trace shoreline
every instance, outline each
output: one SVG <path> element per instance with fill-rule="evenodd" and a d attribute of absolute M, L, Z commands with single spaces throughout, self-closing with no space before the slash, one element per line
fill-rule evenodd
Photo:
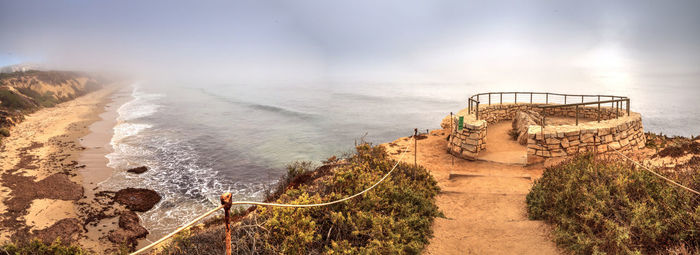
<path fill-rule="evenodd" d="M 116 118 L 118 103 L 113 96 L 125 85 L 121 84 L 108 84 L 100 89 L 50 108 L 44 108 L 25 116 L 25 120 L 12 128 L 12 135 L 3 140 L 1 161 L 2 171 L 0 184 L 0 242 L 27 241 L 36 238 L 49 243 L 58 238 L 65 242 L 75 242 L 84 248 L 98 253 L 114 247 L 109 241 L 102 238 L 107 232 L 118 228 L 116 223 L 121 206 L 112 205 L 104 199 L 96 197 L 98 183 L 112 175 L 114 170 L 108 167 L 106 155 L 111 149 L 110 142 Z"/>

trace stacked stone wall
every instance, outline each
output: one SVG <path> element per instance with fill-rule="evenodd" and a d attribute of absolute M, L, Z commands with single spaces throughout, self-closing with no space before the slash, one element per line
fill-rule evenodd
<path fill-rule="evenodd" d="M 527 159 L 529 164 L 543 161 L 548 158 L 570 156 L 579 153 L 584 153 L 588 152 L 601 153 L 611 152 L 615 150 L 620 151 L 630 151 L 644 148 L 646 141 L 644 133 L 641 115 L 637 113 L 632 113 L 628 116 L 626 115 L 616 119 L 612 119 L 599 122 L 595 121 L 591 122 L 583 123 L 579 125 L 545 126 L 544 132 L 540 126 L 530 126 L 528 133 Z"/>
<path fill-rule="evenodd" d="M 496 123 L 505 120 L 512 120 L 518 111 L 522 111 L 531 110 L 543 114 L 543 109 L 539 107 L 547 104 L 517 104 L 509 103 L 507 104 L 480 105 L 479 112 L 479 118 L 485 120 L 490 124 Z M 546 116 L 550 117 L 554 116 L 559 117 L 576 117 L 576 106 L 572 107 L 559 107 L 546 109 Z M 625 115 L 627 112 L 608 106 L 601 106 L 600 110 L 601 120 L 606 120 Z M 587 119 L 598 119 L 598 106 L 579 106 L 579 117 Z"/>
<path fill-rule="evenodd" d="M 463 130 L 458 130 L 458 118 L 453 119 L 453 125 L 454 129 L 450 136 L 448 144 L 448 153 L 464 159 L 474 160 L 480 151 L 486 148 L 486 141 L 487 127 L 488 123 L 484 120 L 476 120 L 474 115 L 466 115 L 464 120 Z"/>
<path fill-rule="evenodd" d="M 530 126 L 528 132 L 527 159 L 528 163 L 534 163 L 542 161 L 548 158 L 568 156 L 578 153 L 585 152 L 604 153 L 614 149 L 622 151 L 633 150 L 643 148 L 646 142 L 640 113 L 632 113 L 628 116 L 625 110 L 608 106 L 600 108 L 600 122 L 591 120 L 597 120 L 599 115 L 598 106 L 589 107 L 579 106 L 578 113 L 579 118 L 590 120 L 575 125 L 545 126 L 544 131 L 541 126 Z M 466 109 L 460 112 L 453 120 L 453 128 L 448 145 L 448 152 L 461 158 L 472 160 L 476 159 L 480 151 L 487 149 L 486 133 L 487 135 L 487 125 L 506 120 L 512 120 L 518 111 L 531 110 L 543 114 L 542 104 L 516 104 L 510 103 L 479 106 L 479 120 L 476 119 L 474 114 L 468 114 Z M 545 117 L 576 117 L 576 107 L 558 107 L 546 109 Z M 464 116 L 464 128 L 458 131 L 457 122 L 459 116 Z"/>

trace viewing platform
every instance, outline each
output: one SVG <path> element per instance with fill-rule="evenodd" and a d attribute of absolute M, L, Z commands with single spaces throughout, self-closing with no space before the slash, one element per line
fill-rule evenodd
<path fill-rule="evenodd" d="M 469 98 L 467 107 L 453 116 L 449 123 L 451 131 L 447 151 L 453 155 L 467 160 L 482 160 L 506 163 L 527 164 L 542 162 L 550 158 L 559 158 L 587 152 L 604 153 L 614 150 L 629 151 L 643 148 L 646 142 L 640 113 L 630 112 L 630 99 L 624 96 L 604 95 L 579 95 L 542 92 L 491 92 L 476 94 Z M 518 134 L 515 125 L 519 122 L 521 127 Z M 531 124 L 523 125 L 524 121 Z M 517 118 L 517 122 L 510 125 Z"/>

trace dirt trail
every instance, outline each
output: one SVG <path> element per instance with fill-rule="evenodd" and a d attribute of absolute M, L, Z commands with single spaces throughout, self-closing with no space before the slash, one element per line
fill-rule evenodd
<path fill-rule="evenodd" d="M 452 165 L 453 157 L 446 152 L 447 144 L 446 137 L 449 131 L 435 130 L 425 139 L 418 140 L 417 163 L 427 168 L 434 175 L 442 190 L 437 199 L 437 203 L 446 218 L 437 218 L 433 226 L 434 234 L 424 254 L 560 254 L 549 235 L 549 228 L 544 222 L 528 220 L 526 209 L 525 198 L 534 180 L 542 175 L 542 166 L 525 167 L 521 165 L 479 161 L 467 161 L 455 157 Z M 503 147 L 518 149 L 506 139 L 498 138 L 487 140 L 490 148 L 498 148 L 502 157 L 513 156 L 513 158 L 501 158 L 501 162 L 519 161 L 520 152 L 509 153 L 499 148 Z M 405 137 L 385 145 L 390 154 L 398 156 L 397 151 L 410 142 L 409 151 L 405 158 L 406 162 L 414 162 L 413 140 Z M 505 132 L 493 132 L 488 136 L 508 136 Z"/>

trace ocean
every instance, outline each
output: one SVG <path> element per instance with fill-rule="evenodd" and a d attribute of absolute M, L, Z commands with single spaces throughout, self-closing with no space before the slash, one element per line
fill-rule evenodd
<path fill-rule="evenodd" d="M 140 215 L 144 224 L 150 231 L 149 239 L 156 239 L 199 214 L 218 205 L 218 197 L 224 192 L 232 192 L 235 200 L 261 200 L 267 187 L 273 185 L 285 172 L 285 165 L 294 161 L 306 160 L 318 162 L 331 156 L 351 152 L 356 142 L 365 141 L 375 144 L 389 142 L 403 136 L 412 135 L 414 127 L 423 132 L 438 128 L 442 118 L 465 107 L 467 97 L 475 93 L 493 91 L 523 91 L 519 87 L 465 84 L 412 84 L 378 83 L 253 85 L 249 84 L 176 84 L 165 82 L 141 81 L 125 87 L 114 95 L 115 102 L 120 102 L 117 122 L 111 142 L 113 152 L 107 155 L 109 166 L 116 169 L 115 175 L 101 184 L 103 190 L 116 190 L 128 187 L 142 187 L 156 190 L 164 198 L 155 208 Z M 589 87 L 563 90 L 554 85 L 537 90 L 564 93 L 617 94 L 631 97 L 632 110 L 642 113 L 645 130 L 673 135 L 700 135 L 700 108 L 697 97 L 700 93 L 700 88 L 692 85 L 662 86 L 647 85 L 623 88 Z M 138 166 L 147 166 L 150 170 L 140 175 L 127 174 L 124 170 Z"/>

